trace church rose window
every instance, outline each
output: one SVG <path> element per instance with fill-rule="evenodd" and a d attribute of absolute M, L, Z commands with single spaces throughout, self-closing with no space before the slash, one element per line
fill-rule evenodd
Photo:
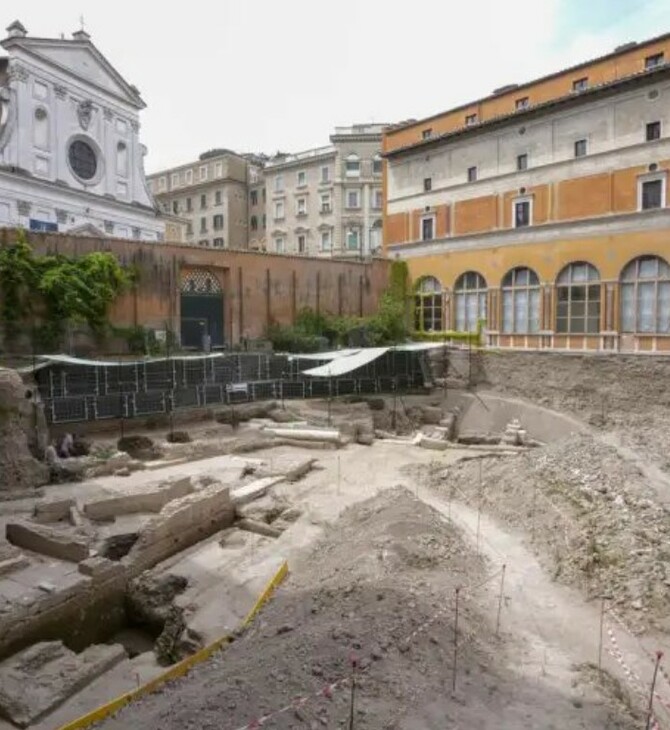
<path fill-rule="evenodd" d="M 77 176 L 83 180 L 90 180 L 95 176 L 97 169 L 97 159 L 93 147 L 83 140 L 76 140 L 70 145 L 69 152 L 69 161 L 73 171 Z"/>

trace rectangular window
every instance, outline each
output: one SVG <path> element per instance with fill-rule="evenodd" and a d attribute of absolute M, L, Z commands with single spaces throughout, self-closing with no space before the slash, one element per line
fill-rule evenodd
<path fill-rule="evenodd" d="M 347 177 L 360 177 L 360 160 L 357 155 L 353 154 L 349 155 L 345 162 L 345 172 Z"/>
<path fill-rule="evenodd" d="M 215 205 L 221 205 L 222 203 L 222 191 L 218 190 L 216 191 L 215 192 Z"/>
<path fill-rule="evenodd" d="M 262 188 L 262 202 L 265 203 L 266 203 L 267 196 L 266 191 L 266 187 Z"/>
<path fill-rule="evenodd" d="M 321 183 L 328 183 L 330 179 L 330 176 L 329 167 L 325 166 L 321 168 L 321 178 L 320 176 Z"/>
<path fill-rule="evenodd" d="M 219 178 L 223 176 L 223 163 L 218 161 L 215 165 L 215 175 L 218 179 Z"/>
<path fill-rule="evenodd" d="M 284 201 L 276 201 L 275 204 L 274 216 L 275 220 L 279 220 L 283 219 L 285 214 L 284 211 Z"/>
<path fill-rule="evenodd" d="M 267 226 L 267 219 L 266 214 L 263 214 L 262 217 L 262 229 L 265 230 Z"/>
<path fill-rule="evenodd" d="M 529 106 L 529 97 L 525 96 L 516 100 L 515 105 L 516 110 L 518 111 L 527 109 Z"/>
<path fill-rule="evenodd" d="M 524 153 L 517 156 L 517 170 L 520 171 L 528 169 L 528 155 Z"/>
<path fill-rule="evenodd" d="M 186 200 L 186 210 L 187 212 L 191 212 L 192 210 L 192 199 L 189 197 L 187 197 Z"/>
<path fill-rule="evenodd" d="M 360 208 L 360 191 L 357 189 L 347 191 L 346 203 L 347 203 L 346 207 L 349 209 L 356 209 Z"/>
<path fill-rule="evenodd" d="M 432 178 L 428 177 L 429 178 L 424 178 L 423 183 L 423 189 L 426 193 L 427 192 L 432 190 Z"/>
<path fill-rule="evenodd" d="M 360 250 L 360 229 L 355 227 L 351 227 L 347 229 L 346 236 L 346 242 L 348 250 Z"/>
<path fill-rule="evenodd" d="M 280 236 L 275 238 L 275 249 L 277 253 L 284 253 L 285 251 L 285 240 L 283 236 Z"/>
<path fill-rule="evenodd" d="M 663 194 L 663 181 L 660 179 L 642 182 L 641 199 L 641 208 L 644 210 L 653 209 L 663 207 L 663 202 L 662 198 Z"/>
<path fill-rule="evenodd" d="M 529 226 L 531 223 L 531 204 L 529 200 L 525 200 L 523 201 L 516 201 L 514 204 L 514 223 L 516 228 Z"/>
<path fill-rule="evenodd" d="M 206 165 L 204 165 L 200 167 L 199 174 L 200 181 L 204 181 L 207 180 L 208 176 L 208 169 Z"/>
<path fill-rule="evenodd" d="M 305 171 L 299 171 L 297 174 L 297 185 L 298 187 L 302 187 L 306 186 L 307 182 L 307 178 L 306 173 Z"/>
<path fill-rule="evenodd" d="M 432 137 L 432 132 L 433 132 L 432 128 L 427 128 L 429 129 L 424 129 L 422 132 L 422 139 L 428 139 Z"/>
<path fill-rule="evenodd" d="M 202 247 L 208 247 L 209 245 L 209 243 L 207 239 L 202 239 L 197 243 Z"/>
<path fill-rule="evenodd" d="M 213 247 L 218 248 L 224 248 L 224 239 L 221 237 L 217 237 L 213 239 Z"/>
<path fill-rule="evenodd" d="M 200 220 L 200 232 L 202 233 L 207 232 L 207 218 L 205 217 L 201 217 Z"/>
<path fill-rule="evenodd" d="M 383 191 L 379 189 L 374 189 L 372 195 L 372 208 L 378 210 L 382 209 L 383 205 Z"/>
<path fill-rule="evenodd" d="M 588 87 L 588 77 L 584 77 L 573 81 L 572 88 L 574 92 L 580 92 L 586 90 Z"/>
<path fill-rule="evenodd" d="M 582 157 L 587 155 L 587 139 L 582 139 L 576 141 L 574 145 L 574 157 Z"/>
<path fill-rule="evenodd" d="M 468 182 L 475 182 L 477 179 L 478 174 L 477 172 L 477 168 L 478 167 L 475 166 L 468 168 L 467 174 L 467 178 Z"/>
<path fill-rule="evenodd" d="M 186 185 L 191 185 L 193 181 L 193 171 L 191 170 L 187 170 L 185 174 Z"/>
<path fill-rule="evenodd" d="M 422 219 L 421 240 L 426 241 L 432 240 L 434 237 L 434 216 L 427 216 Z"/>
<path fill-rule="evenodd" d="M 188 221 L 186 224 L 186 234 L 189 236 L 193 235 L 193 227 L 192 222 Z"/>
<path fill-rule="evenodd" d="M 381 175 L 383 171 L 383 161 L 381 157 L 377 156 L 373 159 L 373 175 Z"/>
<path fill-rule="evenodd" d="M 173 189 L 179 186 L 179 174 L 177 173 L 173 173 L 171 177 L 171 186 Z"/>
<path fill-rule="evenodd" d="M 300 234 L 297 238 L 298 244 L 298 253 L 305 253 L 306 251 L 306 237 L 304 234 Z"/>
<path fill-rule="evenodd" d="M 207 207 L 207 198 L 206 194 L 202 194 L 200 197 L 200 209 L 206 209 Z"/>
<path fill-rule="evenodd" d="M 322 213 L 331 213 L 331 197 L 329 193 L 325 193 L 320 196 L 320 200 L 321 204 L 320 211 Z"/>
<path fill-rule="evenodd" d="M 475 113 L 473 114 L 466 115 L 465 120 L 465 125 L 467 126 L 471 126 L 476 124 L 477 122 L 477 114 Z"/>
<path fill-rule="evenodd" d="M 645 58 L 645 70 L 649 70 L 658 67 L 664 63 L 664 54 L 665 53 L 661 52 L 656 54 L 651 55 Z"/>
<path fill-rule="evenodd" d="M 302 197 L 297 199 L 297 216 L 303 216 L 307 215 L 307 202 L 306 198 Z"/>
<path fill-rule="evenodd" d="M 179 211 L 179 201 L 175 199 L 172 203 L 172 210 L 175 215 L 178 215 Z"/>
<path fill-rule="evenodd" d="M 331 232 L 330 230 L 326 230 L 321 232 L 321 249 L 324 251 L 330 250 L 332 245 Z"/>
<path fill-rule="evenodd" d="M 654 121 L 646 125 L 646 141 L 653 141 L 657 140 L 661 138 L 661 121 Z"/>
<path fill-rule="evenodd" d="M 257 190 L 252 190 L 250 193 L 250 203 L 253 207 L 254 206 L 258 204 L 258 194 Z"/>
<path fill-rule="evenodd" d="M 276 192 L 280 192 L 284 190 L 283 176 L 281 175 L 277 175 L 275 179 L 275 183 L 274 188 Z"/>
<path fill-rule="evenodd" d="M 158 188 L 159 192 L 165 191 L 167 183 L 165 177 L 160 177 L 158 183 Z"/>
<path fill-rule="evenodd" d="M 218 214 L 213 216 L 213 226 L 215 230 L 219 230 L 223 229 L 224 225 L 224 216 L 220 214 Z"/>

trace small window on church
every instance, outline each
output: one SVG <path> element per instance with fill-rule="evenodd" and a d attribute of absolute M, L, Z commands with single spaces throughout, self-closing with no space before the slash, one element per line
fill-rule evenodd
<path fill-rule="evenodd" d="M 128 173 L 128 153 L 127 146 L 124 141 L 117 144 L 117 174 L 123 177 L 126 177 Z"/>
<path fill-rule="evenodd" d="M 95 177 L 97 170 L 97 161 L 96 154 L 92 146 L 87 142 L 78 138 L 70 145 L 68 153 L 68 159 L 73 173 L 82 180 L 88 181 Z"/>

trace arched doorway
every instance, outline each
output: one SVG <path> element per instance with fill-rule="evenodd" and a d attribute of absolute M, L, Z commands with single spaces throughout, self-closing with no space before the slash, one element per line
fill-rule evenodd
<path fill-rule="evenodd" d="M 207 270 L 194 270 L 182 275 L 180 291 L 181 309 L 181 345 L 187 348 L 204 349 L 207 335 L 210 339 L 211 347 L 222 347 L 224 343 L 224 311 L 223 290 L 216 276 Z"/>

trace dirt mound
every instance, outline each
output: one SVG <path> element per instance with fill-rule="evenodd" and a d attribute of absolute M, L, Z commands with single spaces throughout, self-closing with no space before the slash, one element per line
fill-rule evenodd
<path fill-rule="evenodd" d="M 36 430 L 40 418 L 36 419 L 35 406 L 31 397 L 26 397 L 30 394 L 17 372 L 0 367 L 0 490 L 17 490 L 36 487 L 46 484 L 49 480 L 49 471 L 47 466 L 39 461 L 30 453 L 28 433 Z"/>
<path fill-rule="evenodd" d="M 487 458 L 433 471 L 433 483 L 459 500 L 464 499 L 475 507 L 481 502 L 483 511 L 499 516 L 507 523 L 525 529 L 543 559 L 558 580 L 585 588 L 591 596 L 611 595 L 613 604 L 626 614 L 634 626 L 640 630 L 649 626 L 669 630 L 670 596 L 670 514 L 655 501 L 655 493 L 635 465 L 622 459 L 615 449 L 587 435 L 575 435 L 539 450 L 508 459 Z"/>
<path fill-rule="evenodd" d="M 630 722 L 616 720 L 602 702 L 576 701 L 566 693 L 544 691 L 513 677 L 506 667 L 505 652 L 472 602 L 463 595 L 459 624 L 458 682 L 456 696 L 451 695 L 454 626 L 452 602 L 456 585 L 472 586 L 483 578 L 484 565 L 440 516 L 403 489 L 393 489 L 346 511 L 312 552 L 299 575 L 291 577 L 248 632 L 208 662 L 193 669 L 185 679 L 126 708 L 101 726 L 109 730 L 133 727 L 167 730 L 187 728 L 232 730 L 288 705 L 289 709 L 262 724 L 275 728 L 335 728 L 347 725 L 350 709 L 351 652 L 360 664 L 356 679 L 355 728 L 443 730 L 447 727 L 499 728 L 503 712 L 508 727 L 583 727 L 634 728 Z M 298 707 L 294 698 L 310 694 L 312 700 Z"/>
<path fill-rule="evenodd" d="M 129 454 L 133 459 L 146 460 L 152 460 L 160 458 L 162 455 L 160 448 L 156 446 L 151 438 L 143 435 L 131 435 L 120 438 L 117 443 L 117 447 L 119 451 Z"/>

